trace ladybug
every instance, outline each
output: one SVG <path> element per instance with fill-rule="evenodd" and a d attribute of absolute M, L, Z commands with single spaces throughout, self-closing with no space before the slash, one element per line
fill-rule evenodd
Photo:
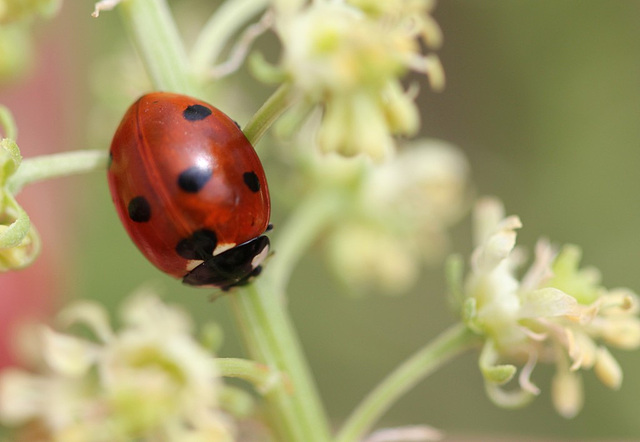
<path fill-rule="evenodd" d="M 141 97 L 128 109 L 113 138 L 107 175 L 111 195 L 122 223 L 132 240 L 149 261 L 164 272 L 194 286 L 211 286 L 225 289 L 244 284 L 260 272 L 262 263 L 269 251 L 269 239 L 262 234 L 269 229 L 270 199 L 266 178 L 260 161 L 252 146 L 234 121 L 215 107 L 197 99 L 173 93 L 155 92 Z"/>

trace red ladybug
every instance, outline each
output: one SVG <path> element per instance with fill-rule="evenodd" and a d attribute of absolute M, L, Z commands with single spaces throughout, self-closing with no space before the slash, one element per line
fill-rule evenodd
<path fill-rule="evenodd" d="M 260 161 L 252 146 L 234 121 L 213 106 L 191 97 L 170 93 L 157 92 L 142 96 L 127 111 L 115 134 L 111 145 L 108 181 L 113 200 L 121 220 L 134 243 L 153 264 L 166 273 L 182 279 L 184 283 L 197 286 L 213 286 L 225 289 L 242 284 L 261 271 L 260 264 L 268 254 L 269 239 L 262 235 L 269 227 L 270 201 L 266 178 Z"/>

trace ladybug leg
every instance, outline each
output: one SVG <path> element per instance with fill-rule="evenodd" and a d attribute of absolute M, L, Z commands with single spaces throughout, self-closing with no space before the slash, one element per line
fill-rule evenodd
<path fill-rule="evenodd" d="M 224 287 L 220 288 L 225 292 L 235 287 L 238 287 L 247 285 L 256 277 L 262 272 L 263 268 L 260 264 L 249 274 L 237 282 L 231 285 Z"/>

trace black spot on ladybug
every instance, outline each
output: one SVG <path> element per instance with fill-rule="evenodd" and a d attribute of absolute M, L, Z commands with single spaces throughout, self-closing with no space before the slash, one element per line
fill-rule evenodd
<path fill-rule="evenodd" d="M 241 126 L 240 125 L 237 121 L 233 120 L 232 120 L 237 127 L 237 128 L 241 130 Z"/>
<path fill-rule="evenodd" d="M 260 188 L 260 183 L 258 178 L 254 171 L 250 172 L 247 172 L 243 174 L 243 178 L 244 182 L 249 189 L 254 193 L 259 192 Z"/>
<path fill-rule="evenodd" d="M 149 203 L 147 199 L 143 196 L 137 196 L 130 200 L 128 207 L 128 213 L 129 217 L 132 221 L 140 223 L 149 221 L 151 217 L 151 208 Z"/>
<path fill-rule="evenodd" d="M 186 259 L 192 259 L 203 260 L 210 259 L 217 244 L 217 237 L 214 231 L 206 229 L 196 230 L 189 238 L 182 239 L 176 246 L 175 250 L 180 256 Z"/>
<path fill-rule="evenodd" d="M 178 178 L 178 186 L 184 191 L 190 193 L 196 193 L 201 190 L 211 177 L 213 172 L 209 167 L 203 168 L 197 166 L 193 166 L 183 171 Z"/>
<path fill-rule="evenodd" d="M 211 115 L 212 111 L 208 108 L 202 105 L 196 104 L 195 105 L 191 105 L 186 108 L 183 112 L 183 116 L 186 120 L 191 121 L 198 121 L 203 119 Z"/>

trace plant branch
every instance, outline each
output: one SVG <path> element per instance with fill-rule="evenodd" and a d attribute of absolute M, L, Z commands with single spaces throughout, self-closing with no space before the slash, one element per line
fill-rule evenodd
<path fill-rule="evenodd" d="M 338 434 L 335 442 L 355 442 L 361 440 L 377 421 L 400 397 L 428 375 L 432 373 L 455 356 L 476 343 L 478 338 L 462 324 L 457 324 L 444 332 L 429 344 L 420 350 L 389 374 L 358 406 L 347 420 Z"/>
<path fill-rule="evenodd" d="M 258 144 L 257 143 L 271 126 L 294 102 L 295 98 L 291 91 L 290 85 L 286 83 L 280 86 L 267 100 L 252 117 L 248 123 L 244 126 L 243 131 L 245 135 L 252 145 Z"/>
<path fill-rule="evenodd" d="M 265 278 L 260 278 L 252 284 L 238 289 L 229 297 L 239 328 L 251 357 L 286 376 L 287 382 L 277 383 L 265 393 L 265 399 L 269 406 L 271 422 L 280 442 L 329 442 L 328 423 L 293 325 L 286 310 L 282 294 L 273 290 Z"/>
<path fill-rule="evenodd" d="M 141 57 L 154 86 L 157 90 L 174 92 L 191 95 L 197 95 L 191 74 L 190 64 L 171 13 L 165 0 L 132 0 L 122 2 L 118 9 Z"/>
<path fill-rule="evenodd" d="M 84 173 L 106 168 L 108 159 L 108 152 L 103 150 L 79 150 L 34 157 L 24 159 L 15 173 L 8 180 L 7 187 L 11 193 L 15 195 L 26 185 L 38 181 L 52 178 Z"/>
<path fill-rule="evenodd" d="M 193 71 L 198 75 L 203 75 L 218 61 L 225 46 L 238 30 L 261 11 L 269 5 L 269 0 L 226 0 L 215 12 L 202 29 L 191 51 L 191 60 Z"/>

